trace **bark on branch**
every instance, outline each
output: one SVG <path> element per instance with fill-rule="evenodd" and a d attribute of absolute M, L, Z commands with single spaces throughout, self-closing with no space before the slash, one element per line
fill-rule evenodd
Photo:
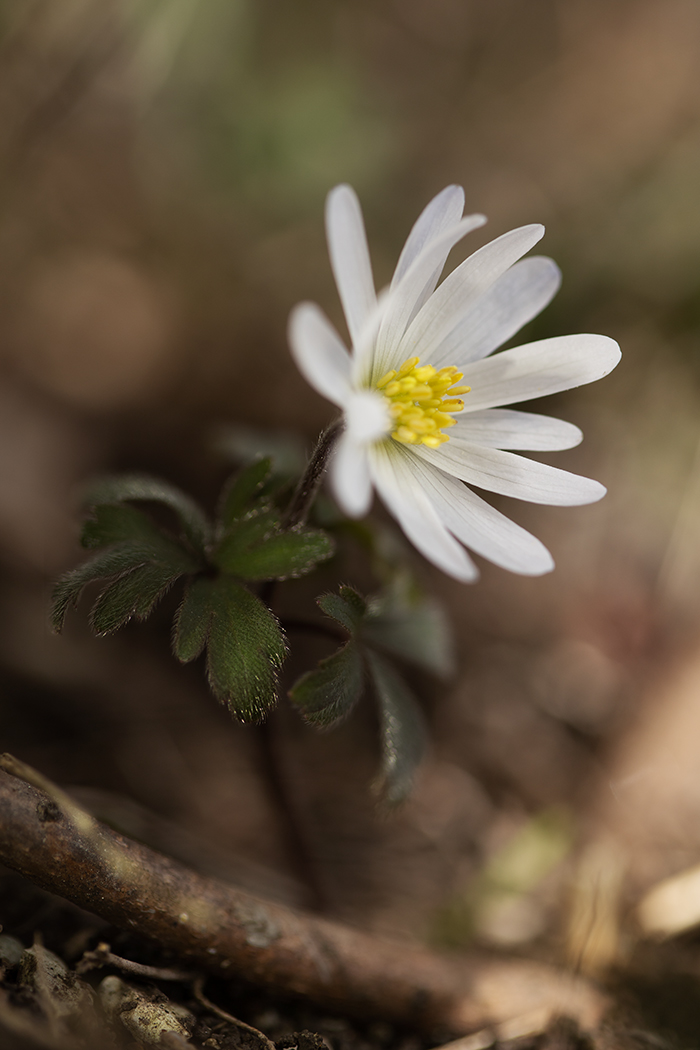
<path fill-rule="evenodd" d="M 595 1027 L 604 1004 L 601 996 L 582 980 L 535 963 L 463 955 L 445 956 L 414 945 L 380 939 L 345 925 L 262 900 L 219 881 L 199 875 L 183 866 L 102 826 L 60 790 L 10 756 L 2 756 L 0 768 L 0 860 L 39 885 L 125 929 L 135 929 L 189 964 L 224 977 L 238 975 L 273 989 L 305 996 L 325 1007 L 357 1015 L 380 1017 L 427 1030 L 439 1024 L 460 1034 L 529 1017 L 544 1025 L 557 1013 L 575 1017 L 583 1027 Z"/>

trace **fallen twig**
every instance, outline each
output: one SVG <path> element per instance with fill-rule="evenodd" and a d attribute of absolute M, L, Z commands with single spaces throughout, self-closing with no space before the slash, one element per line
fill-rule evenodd
<path fill-rule="evenodd" d="M 172 968 L 155 967 L 118 956 L 112 953 L 108 944 L 100 943 L 94 951 L 86 951 L 75 967 L 76 973 L 83 974 L 107 966 L 111 966 L 133 975 L 155 980 L 182 982 L 190 982 L 195 975 L 191 972 Z"/>
<path fill-rule="evenodd" d="M 49 891 L 56 893 L 125 929 L 136 929 L 185 962 L 221 976 L 239 975 L 273 989 L 308 997 L 324 1007 L 362 1016 L 373 1016 L 426 1029 L 439 1025 L 459 1034 L 509 1023 L 524 1015 L 542 1014 L 543 1024 L 558 1013 L 574 1017 L 584 1029 L 596 1026 L 605 1002 L 592 986 L 575 977 L 535 963 L 478 956 L 442 955 L 414 945 L 384 940 L 338 923 L 257 898 L 220 881 L 202 876 L 98 823 L 58 790 L 39 779 L 44 791 L 36 789 L 38 776 L 19 764 L 0 762 L 15 775 L 0 770 L 0 860 Z"/>
<path fill-rule="evenodd" d="M 198 1002 L 208 1010 L 220 1018 L 255 1036 L 265 1050 L 275 1050 L 275 1045 L 263 1032 L 241 1020 L 219 1007 L 206 997 L 203 990 L 204 986 L 204 977 L 198 976 L 193 983 L 193 993 Z"/>

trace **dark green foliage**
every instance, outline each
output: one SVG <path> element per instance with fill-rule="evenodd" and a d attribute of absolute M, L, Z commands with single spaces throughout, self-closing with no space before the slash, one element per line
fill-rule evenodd
<path fill-rule="evenodd" d="M 102 592 L 91 613 L 91 625 L 97 634 L 108 633 L 123 625 L 134 615 L 145 618 L 158 600 L 179 577 L 198 568 L 198 563 L 182 548 L 164 538 L 163 546 L 123 543 L 101 552 L 84 564 L 61 577 L 55 586 L 52 598 L 52 626 L 58 632 L 62 629 L 68 607 L 76 605 L 85 586 L 96 580 L 113 580 Z"/>
<path fill-rule="evenodd" d="M 232 571 L 230 565 L 239 566 L 246 553 L 276 533 L 279 528 L 279 514 L 269 508 L 260 508 L 250 512 L 245 516 L 235 521 L 227 531 L 212 555 L 213 562 L 224 571 Z"/>
<path fill-rule="evenodd" d="M 335 552 L 335 543 L 328 534 L 320 530 L 299 527 L 270 537 L 265 544 L 251 550 L 248 555 L 245 578 L 252 580 L 259 580 L 296 578 L 309 573 L 320 563 L 329 559 Z"/>
<path fill-rule="evenodd" d="M 53 626 L 60 631 L 69 605 L 76 604 L 85 585 L 100 579 L 104 584 L 90 615 L 91 626 L 98 635 L 114 631 L 134 616 L 144 618 L 180 576 L 190 577 L 176 619 L 173 644 L 176 656 L 183 662 L 191 661 L 207 647 L 207 671 L 212 691 L 243 721 L 259 721 L 276 701 L 277 675 L 286 653 L 285 638 L 272 612 L 240 582 L 279 579 L 302 575 L 333 554 L 334 542 L 322 530 L 300 527 L 283 531 L 278 511 L 269 500 L 270 460 L 261 458 L 248 466 L 228 483 L 221 498 L 219 519 L 214 530 L 193 500 L 173 486 L 154 478 L 136 475 L 105 479 L 94 485 L 87 496 L 91 514 L 83 529 L 82 542 L 87 549 L 105 549 L 57 582 L 54 594 Z M 171 535 L 143 511 L 131 505 L 131 501 L 155 501 L 165 505 L 175 513 L 182 535 Z"/>
<path fill-rule="evenodd" d="M 188 568 L 183 566 L 178 570 L 171 565 L 155 562 L 151 562 L 140 566 L 119 577 L 105 588 L 98 598 L 90 614 L 90 624 L 96 634 L 103 635 L 113 632 L 126 623 L 133 616 L 143 620 L 151 613 L 155 605 Z"/>
<path fill-rule="evenodd" d="M 297 681 L 290 692 L 290 697 L 307 721 L 324 729 L 347 715 L 362 693 L 365 663 L 373 684 L 379 710 L 382 751 L 382 786 L 385 800 L 393 804 L 402 801 L 410 791 L 414 772 L 423 754 L 425 734 L 423 717 L 418 703 L 391 661 L 379 649 L 432 671 L 444 674 L 449 657 L 448 638 L 439 608 L 409 587 L 405 579 L 399 580 L 369 602 L 350 586 L 341 587 L 338 594 L 326 594 L 316 599 L 322 610 L 350 633 L 350 641 Z"/>
<path fill-rule="evenodd" d="M 360 635 L 363 642 L 423 668 L 440 676 L 445 676 L 452 672 L 454 664 L 449 626 L 440 606 L 411 587 L 404 579 L 399 578 L 368 602 L 351 587 L 342 586 L 337 594 L 324 594 L 316 600 L 323 611 L 351 633 Z"/>
<path fill-rule="evenodd" d="M 364 617 L 367 611 L 367 604 L 365 600 L 359 593 L 349 586 L 341 586 L 338 595 L 331 593 L 320 596 L 317 600 L 318 605 L 328 616 L 334 619 L 344 627 L 352 634 L 360 629 Z"/>
<path fill-rule="evenodd" d="M 302 525 L 284 529 L 282 513 L 275 504 L 275 484 L 270 459 L 256 459 L 231 479 L 222 492 L 217 520 L 212 527 L 194 501 L 175 487 L 156 479 L 138 475 L 107 479 L 94 486 L 89 495 L 90 516 L 83 527 L 82 544 L 97 554 L 58 581 L 53 595 L 53 626 L 60 631 L 68 608 L 76 604 L 85 586 L 99 580 L 103 583 L 90 615 L 90 625 L 99 636 L 115 631 L 133 617 L 145 618 L 176 581 L 185 577 L 184 595 L 174 620 L 173 653 L 184 664 L 206 652 L 207 675 L 212 692 L 242 722 L 259 722 L 276 703 L 279 671 L 286 656 L 286 639 L 272 611 L 248 588 L 256 583 L 302 576 L 333 555 L 335 543 L 325 530 Z M 439 608 L 419 593 L 406 575 L 391 567 L 391 583 L 370 601 L 348 585 L 318 597 L 318 606 L 350 636 L 340 648 L 298 679 L 289 694 L 305 721 L 323 730 L 347 717 L 361 697 L 368 671 L 379 709 L 382 752 L 382 782 L 385 799 L 393 804 L 406 797 L 423 750 L 424 730 L 420 707 L 390 658 L 395 657 L 440 674 L 450 668 L 449 637 Z M 134 501 L 156 501 L 175 513 L 171 532 L 142 510 L 132 505 Z"/>
<path fill-rule="evenodd" d="M 267 535 L 257 546 L 245 546 L 233 535 L 224 549 L 220 549 L 216 556 L 217 564 L 226 571 L 242 578 L 254 581 L 276 579 L 282 580 L 302 576 L 313 570 L 317 564 L 331 557 L 334 552 L 334 544 L 329 535 L 319 530 L 302 528 Z"/>
<path fill-rule="evenodd" d="M 122 475 L 103 478 L 90 487 L 86 494 L 85 501 L 87 505 L 97 507 L 106 504 L 118 504 L 128 501 L 151 501 L 163 503 L 175 512 L 185 535 L 196 551 L 202 555 L 211 539 L 211 528 L 206 516 L 193 499 L 178 488 L 162 480 L 145 475 Z"/>
<path fill-rule="evenodd" d="M 145 513 L 127 504 L 104 504 L 95 506 L 92 511 L 92 517 L 87 519 L 83 527 L 81 538 L 82 545 L 90 550 L 119 543 L 130 543 L 160 546 L 163 541 L 169 542 L 162 531 Z"/>
<path fill-rule="evenodd" d="M 352 639 L 331 656 L 321 661 L 316 669 L 308 672 L 299 678 L 290 692 L 290 697 L 306 721 L 320 728 L 327 728 L 346 717 L 361 696 L 363 685 L 363 662 L 357 645 Z"/>
<path fill-rule="evenodd" d="M 280 580 L 302 576 L 313 570 L 319 562 L 326 560 L 334 553 L 335 545 L 329 535 L 321 530 L 298 526 L 285 532 L 281 528 L 278 515 L 270 509 L 260 508 L 233 522 L 213 555 L 213 560 L 217 566 L 226 572 L 241 578 L 255 581 L 275 579 Z"/>
<path fill-rule="evenodd" d="M 200 576 L 191 581 L 186 588 L 183 600 L 175 617 L 173 637 L 173 650 L 175 655 L 181 662 L 186 663 L 196 659 L 203 651 L 207 640 L 212 612 L 210 600 L 212 579 Z"/>
<path fill-rule="evenodd" d="M 55 630 L 61 632 L 68 607 L 76 605 L 85 586 L 96 580 L 118 578 L 125 576 L 140 568 L 153 562 L 156 554 L 153 547 L 142 544 L 124 543 L 99 553 L 81 566 L 63 575 L 55 585 L 52 597 L 52 625 Z M 191 571 L 194 563 L 188 559 L 185 552 L 181 551 L 183 557 L 181 562 L 158 562 L 171 573 L 171 582 L 184 572 Z"/>
<path fill-rule="evenodd" d="M 417 701 L 391 663 L 376 653 L 368 650 L 366 655 L 379 707 L 382 750 L 382 790 L 386 801 L 395 804 L 404 800 L 411 790 L 415 771 L 424 753 L 426 734 L 423 716 Z"/>
<path fill-rule="evenodd" d="M 95 580 L 110 580 L 100 594 L 91 612 L 90 621 L 93 630 L 100 635 L 112 632 L 122 626 L 133 616 L 144 618 L 148 616 L 157 602 L 180 576 L 198 571 L 202 564 L 193 552 L 165 533 L 143 512 L 127 504 L 97 503 L 84 526 L 81 541 L 89 549 L 107 548 L 82 566 L 64 575 L 54 588 L 52 621 L 55 629 L 61 631 L 68 607 L 77 603 L 84 586 Z M 103 496 L 109 487 L 105 486 Z"/>
<path fill-rule="evenodd" d="M 241 471 L 233 475 L 224 487 L 220 501 L 219 512 L 219 520 L 224 530 L 229 529 L 235 520 L 239 519 L 249 510 L 252 503 L 258 496 L 271 474 L 272 463 L 268 456 L 254 461 Z"/>
<path fill-rule="evenodd" d="M 176 620 L 174 646 L 175 654 L 185 662 L 199 654 L 206 642 L 208 679 L 212 690 L 219 700 L 227 704 L 231 713 L 244 722 L 259 722 L 275 704 L 277 693 L 277 675 L 286 655 L 285 639 L 277 621 L 268 608 L 246 588 L 231 577 L 220 576 L 216 578 L 200 577 L 188 586 Z"/>

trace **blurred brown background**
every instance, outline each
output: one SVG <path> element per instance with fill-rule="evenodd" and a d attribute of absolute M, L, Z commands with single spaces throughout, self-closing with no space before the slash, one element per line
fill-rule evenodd
<path fill-rule="evenodd" d="M 420 576 L 447 603 L 455 623 L 461 667 L 447 691 L 422 683 L 434 744 L 411 803 L 390 818 L 377 813 L 369 786 L 377 760 L 371 704 L 337 732 L 317 738 L 284 706 L 274 723 L 279 759 L 329 911 L 360 922 L 463 944 L 472 935 L 498 945 L 542 943 L 605 961 L 625 948 L 616 924 L 649 885 L 700 860 L 699 685 L 693 662 L 700 626 L 700 90 L 700 6 L 693 0 L 299 0 L 35 0 L 0 9 L 0 629 L 2 746 L 91 798 L 97 811 L 158 846 L 287 899 L 308 901 L 263 775 L 256 732 L 233 725 L 204 688 L 201 668 L 179 669 L 168 657 L 168 615 L 104 641 L 90 639 L 81 611 L 57 640 L 45 625 L 49 582 L 78 560 L 79 485 L 99 470 L 139 469 L 165 475 L 210 505 L 231 464 L 217 448 L 218 427 L 244 424 L 296 431 L 309 443 L 332 411 L 297 375 L 285 342 L 287 312 L 300 298 L 314 298 L 341 323 L 323 238 L 323 197 L 339 180 L 353 183 L 363 202 L 377 281 L 384 284 L 419 209 L 448 182 L 464 184 L 468 209 L 489 215 L 488 232 L 470 238 L 462 253 L 518 224 L 545 222 L 544 250 L 563 267 L 563 291 L 523 339 L 590 330 L 618 338 L 624 362 L 605 382 L 534 406 L 583 425 L 586 442 L 551 462 L 602 479 L 610 495 L 596 507 L 563 509 L 498 504 L 549 543 L 559 566 L 551 577 L 526 581 L 485 565 L 481 583 L 462 588 L 415 562 Z"/>

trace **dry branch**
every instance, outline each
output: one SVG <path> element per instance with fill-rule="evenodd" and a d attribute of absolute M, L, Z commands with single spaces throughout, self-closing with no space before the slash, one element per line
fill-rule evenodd
<path fill-rule="evenodd" d="M 474 956 L 441 955 L 415 945 L 387 941 L 331 921 L 259 899 L 222 882 L 202 876 L 98 823 L 58 789 L 10 756 L 2 756 L 0 774 L 0 860 L 39 885 L 125 929 L 137 930 L 189 965 L 222 976 L 238 975 L 281 992 L 300 994 L 325 1007 L 357 1015 L 378 1017 L 426 1029 L 439 1025 L 459 1033 L 521 1021 L 535 1029 L 559 1013 L 574 1017 L 584 1028 L 596 1025 L 604 1004 L 601 996 L 582 980 L 535 963 Z"/>

